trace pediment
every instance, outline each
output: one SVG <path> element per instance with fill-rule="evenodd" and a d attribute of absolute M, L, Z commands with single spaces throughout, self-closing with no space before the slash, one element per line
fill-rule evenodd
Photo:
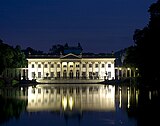
<path fill-rule="evenodd" d="M 69 54 L 61 56 L 61 59 L 80 59 L 81 57 L 81 55 L 78 55 L 78 56 L 74 54 L 70 53 Z"/>

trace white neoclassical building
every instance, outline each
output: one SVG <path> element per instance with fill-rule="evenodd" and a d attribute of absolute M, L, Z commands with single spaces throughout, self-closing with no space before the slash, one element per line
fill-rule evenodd
<path fill-rule="evenodd" d="M 28 61 L 28 79 L 31 80 L 36 78 L 37 79 L 52 79 L 57 78 L 55 79 L 62 78 L 67 78 L 74 79 L 72 78 L 81 79 L 102 79 L 106 78 L 110 80 L 115 78 L 114 62 L 115 58 L 111 57 L 104 57 L 88 56 L 84 56 L 80 55 L 78 56 L 74 54 L 70 53 L 69 54 L 57 57 L 57 56 L 48 55 L 46 56 L 42 55 L 36 56 L 31 56 L 27 59 Z"/>
<path fill-rule="evenodd" d="M 110 55 L 104 54 L 86 54 L 78 53 L 72 50 L 73 51 L 66 51 L 65 53 L 58 55 L 29 55 L 28 59 L 27 57 L 28 63 L 28 79 L 30 80 L 34 79 L 38 80 L 47 79 L 53 80 L 51 79 L 106 79 L 110 80 L 115 79 L 115 58 L 111 53 Z"/>

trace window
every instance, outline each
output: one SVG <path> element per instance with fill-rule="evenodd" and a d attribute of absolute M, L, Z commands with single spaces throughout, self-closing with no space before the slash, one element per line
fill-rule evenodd
<path fill-rule="evenodd" d="M 63 65 L 63 67 L 68 67 L 65 65 Z"/>
<path fill-rule="evenodd" d="M 89 78 L 92 79 L 92 72 L 89 72 Z"/>
<path fill-rule="evenodd" d="M 92 64 L 89 64 L 90 69 L 92 66 Z"/>
<path fill-rule="evenodd" d="M 79 67 L 79 64 L 76 64 L 76 67 Z"/>
<path fill-rule="evenodd" d="M 87 67 L 86 66 L 86 64 L 83 64 L 83 68 Z"/>
<path fill-rule="evenodd" d="M 47 64 L 45 64 L 44 67 L 47 68 Z"/>
<path fill-rule="evenodd" d="M 41 64 L 38 64 L 38 68 L 41 68 Z"/>
<path fill-rule="evenodd" d="M 98 80 L 98 77 L 99 79 L 98 72 L 95 72 L 95 76 Z"/>
<path fill-rule="evenodd" d="M 57 72 L 57 78 L 60 78 L 60 72 Z"/>
<path fill-rule="evenodd" d="M 54 72 L 51 72 L 51 76 L 53 79 L 54 76 Z"/>
<path fill-rule="evenodd" d="M 82 78 L 85 79 L 86 79 L 86 72 L 82 72 Z"/>
<path fill-rule="evenodd" d="M 38 78 L 41 78 L 41 72 L 38 72 Z"/>
<path fill-rule="evenodd" d="M 95 68 L 98 68 L 98 64 L 95 64 Z"/>
<path fill-rule="evenodd" d="M 32 68 L 34 68 L 34 64 L 32 64 Z"/>
<path fill-rule="evenodd" d="M 108 68 L 111 68 L 111 64 L 108 64 Z"/>
<path fill-rule="evenodd" d="M 35 78 L 35 72 L 32 72 L 32 78 L 36 79 Z"/>
<path fill-rule="evenodd" d="M 111 72 L 108 72 L 108 78 L 111 78 Z"/>
<path fill-rule="evenodd" d="M 106 65 L 102 64 L 102 68 L 104 68 L 104 66 Z"/>
<path fill-rule="evenodd" d="M 60 64 L 57 64 L 57 67 L 60 68 Z"/>
<path fill-rule="evenodd" d="M 73 67 L 73 65 L 70 65 L 70 67 Z"/>
<path fill-rule="evenodd" d="M 51 68 L 54 68 L 54 64 L 51 64 Z"/>

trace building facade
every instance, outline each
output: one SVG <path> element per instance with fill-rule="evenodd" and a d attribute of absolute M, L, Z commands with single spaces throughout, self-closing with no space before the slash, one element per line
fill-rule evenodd
<path fill-rule="evenodd" d="M 110 80 L 115 79 L 115 58 L 113 55 L 101 54 L 85 54 L 79 53 L 81 54 L 76 54 L 71 52 L 67 52 L 67 54 L 53 55 L 29 55 L 28 59 L 27 57 L 28 63 L 28 79 L 30 80 L 34 79 L 38 80 L 45 79 L 91 79 L 106 79 Z"/>

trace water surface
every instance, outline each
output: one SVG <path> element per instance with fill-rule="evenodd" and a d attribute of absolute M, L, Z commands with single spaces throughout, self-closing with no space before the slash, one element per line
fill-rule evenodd
<path fill-rule="evenodd" d="M 160 103 L 159 98 L 159 90 L 141 90 L 134 86 L 123 86 L 111 85 L 89 84 L 55 84 L 51 85 L 43 84 L 38 85 L 26 87 L 10 88 L 0 89 L 0 125 L 5 126 L 14 126 L 12 125 L 21 126 L 45 126 L 95 126 L 142 126 L 150 123 L 155 124 L 159 123 L 158 118 L 155 114 L 159 114 L 159 107 Z"/>

